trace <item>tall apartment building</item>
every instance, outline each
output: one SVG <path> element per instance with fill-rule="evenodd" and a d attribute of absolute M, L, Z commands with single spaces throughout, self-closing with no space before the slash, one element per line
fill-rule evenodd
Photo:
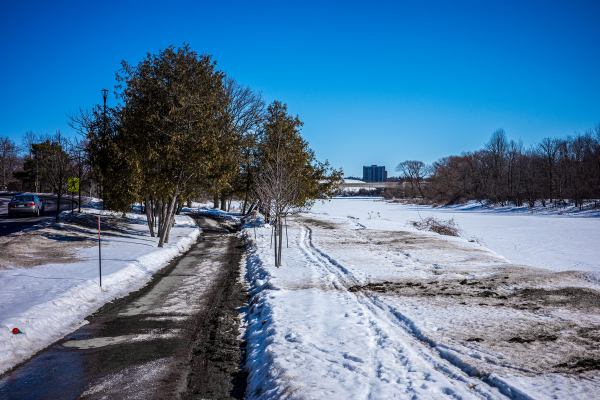
<path fill-rule="evenodd" d="M 372 166 L 363 166 L 363 180 L 366 182 L 385 182 L 387 179 L 387 173 L 384 166 L 370 165 Z"/>

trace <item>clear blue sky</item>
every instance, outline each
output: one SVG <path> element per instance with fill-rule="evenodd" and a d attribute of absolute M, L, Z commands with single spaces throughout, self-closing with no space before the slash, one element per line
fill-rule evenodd
<path fill-rule="evenodd" d="M 563 136 L 591 128 L 600 122 L 600 1 L 404 1 L 374 2 L 328 1 L 309 2 L 215 1 L 187 1 L 91 2 L 82 1 L 4 2 L 0 14 L 1 51 L 0 134 L 19 141 L 24 131 L 70 133 L 64 113 L 101 102 L 101 88 L 113 88 L 121 60 L 133 63 L 172 44 L 178 46 L 188 42 L 194 51 L 213 55 L 219 67 L 241 82 L 263 92 L 268 101 L 281 100 L 305 123 L 303 134 L 321 160 L 328 159 L 335 167 L 343 167 L 345 175 L 362 175 L 362 165 L 385 165 L 391 176 L 397 163 L 410 158 L 430 163 L 442 157 L 481 148 L 496 128 L 504 128 L 508 137 L 532 144 L 547 136 Z"/>

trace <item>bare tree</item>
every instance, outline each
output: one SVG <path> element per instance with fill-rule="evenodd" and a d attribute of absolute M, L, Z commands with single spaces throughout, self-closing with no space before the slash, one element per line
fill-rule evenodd
<path fill-rule="evenodd" d="M 43 171 L 48 183 L 57 195 L 57 205 L 56 222 L 59 222 L 61 199 L 67 190 L 68 178 L 72 175 L 73 171 L 72 161 L 67 151 L 70 147 L 70 141 L 58 130 L 55 134 L 46 136 L 45 142 L 36 145 L 41 147 L 44 154 L 39 158 L 40 168 Z"/>
<path fill-rule="evenodd" d="M 404 179 L 406 179 L 410 184 L 414 192 L 415 188 L 423 198 L 424 196 L 422 188 L 422 184 L 429 173 L 429 168 L 422 161 L 408 160 L 398 164 L 395 171 L 401 171 Z"/>
<path fill-rule="evenodd" d="M 257 132 L 264 121 L 266 108 L 261 92 L 255 92 L 249 86 L 245 86 L 228 76 L 224 81 L 224 90 L 226 98 L 226 106 L 224 112 L 227 116 L 227 125 L 222 131 L 219 140 L 219 147 L 223 157 L 221 161 L 216 167 L 218 177 L 213 184 L 214 198 L 214 207 L 218 208 L 218 195 L 221 194 L 221 209 L 225 210 L 225 204 L 228 196 L 237 193 L 244 196 L 244 205 L 243 210 L 245 210 L 251 183 L 253 152 L 255 148 Z"/>
<path fill-rule="evenodd" d="M 89 163 L 86 150 L 88 148 L 89 144 L 87 139 L 75 138 L 70 142 L 69 154 L 73 163 L 72 168 L 79 181 L 78 204 L 79 212 L 81 212 L 81 195 L 83 188 L 83 184 L 87 179 L 89 171 Z"/>
<path fill-rule="evenodd" d="M 506 185 L 505 185 L 507 173 L 507 156 L 509 145 L 504 129 L 498 129 L 493 134 L 490 140 L 485 146 L 489 156 L 488 169 L 489 174 L 488 187 L 488 192 L 493 201 L 499 201 L 502 205 L 506 199 Z"/>
<path fill-rule="evenodd" d="M 272 161 L 263 164 L 263 170 L 257 175 L 254 190 L 254 195 L 259 201 L 263 210 L 269 216 L 274 227 L 275 249 L 275 266 L 279 267 L 281 263 L 283 232 L 282 228 L 284 219 L 295 211 L 295 207 L 299 202 L 301 190 L 301 176 L 300 171 L 291 164 L 286 162 L 288 154 L 284 145 L 281 130 L 277 135 L 276 145 L 271 154 Z"/>
<path fill-rule="evenodd" d="M 13 173 L 22 166 L 23 159 L 19 156 L 19 148 L 9 137 L 0 137 L 0 174 L 1 172 L 0 190 L 8 190 L 9 182 L 12 181 Z"/>

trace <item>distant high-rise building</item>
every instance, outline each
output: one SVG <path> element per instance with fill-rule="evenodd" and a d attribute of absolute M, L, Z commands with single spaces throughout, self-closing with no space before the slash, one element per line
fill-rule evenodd
<path fill-rule="evenodd" d="M 384 166 L 370 165 L 372 166 L 363 166 L 363 180 L 366 182 L 385 182 L 387 179 L 387 173 Z"/>

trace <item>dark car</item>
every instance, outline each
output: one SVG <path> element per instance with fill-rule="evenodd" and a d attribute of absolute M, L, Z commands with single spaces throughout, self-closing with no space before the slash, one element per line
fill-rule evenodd
<path fill-rule="evenodd" d="M 8 204 L 8 217 L 10 218 L 14 215 L 25 214 L 29 214 L 37 216 L 45 214 L 45 206 L 41 199 L 34 195 L 15 195 Z"/>

